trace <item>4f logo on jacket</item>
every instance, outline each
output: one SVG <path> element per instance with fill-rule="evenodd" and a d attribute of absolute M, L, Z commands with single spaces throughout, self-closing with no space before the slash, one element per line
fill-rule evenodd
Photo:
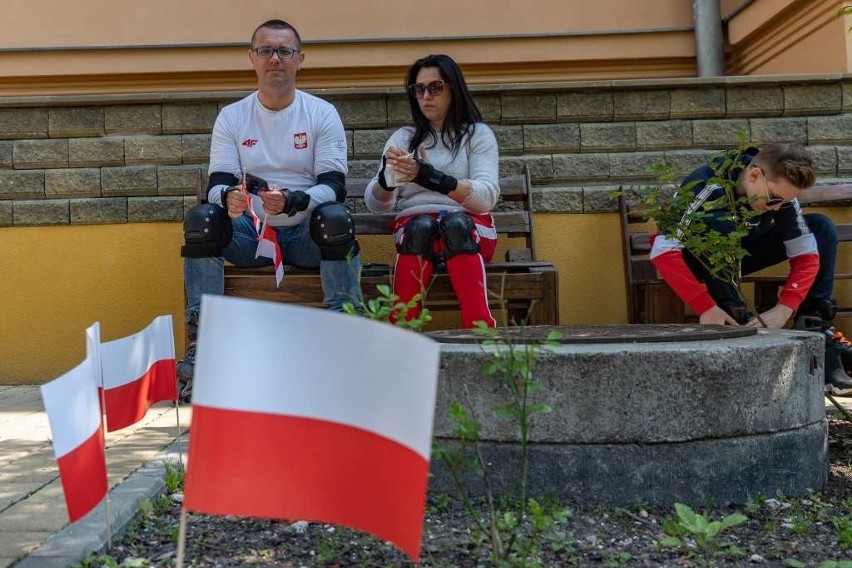
<path fill-rule="evenodd" d="M 306 149 L 308 146 L 308 141 L 306 132 L 302 132 L 294 134 L 294 145 L 295 149 Z"/>
<path fill-rule="evenodd" d="M 257 144 L 258 140 L 249 138 L 245 140 L 240 144 L 248 148 L 252 148 L 253 146 Z"/>

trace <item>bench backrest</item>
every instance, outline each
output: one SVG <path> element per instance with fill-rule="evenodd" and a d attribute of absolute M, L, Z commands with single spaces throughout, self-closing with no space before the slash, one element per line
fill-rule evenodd
<path fill-rule="evenodd" d="M 525 249 L 513 248 L 507 255 L 507 260 L 526 260 L 535 261 L 536 257 L 531 195 L 531 185 L 529 172 L 526 166 L 522 174 L 500 178 L 499 183 L 501 192 L 500 197 L 502 204 L 499 211 L 492 212 L 497 232 L 511 238 L 524 237 Z M 395 213 L 385 214 L 364 213 L 363 200 L 365 191 L 370 179 L 348 179 L 346 183 L 347 201 L 352 207 L 356 226 L 356 233 L 360 235 L 391 235 L 390 223 L 395 217 Z M 197 196 L 200 203 L 206 200 L 206 188 L 202 187 L 200 175 Z"/>

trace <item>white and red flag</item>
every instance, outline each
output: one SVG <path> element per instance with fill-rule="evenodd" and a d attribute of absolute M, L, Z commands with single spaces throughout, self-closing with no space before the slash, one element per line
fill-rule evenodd
<path fill-rule="evenodd" d="M 252 200 L 247 188 L 247 176 L 244 169 L 240 190 L 246 197 L 248 208 L 254 223 L 254 227 L 258 235 L 258 246 L 256 250 L 255 258 L 261 256 L 272 259 L 275 273 L 276 283 L 279 287 L 284 275 L 283 257 L 275 230 L 267 224 L 265 211 L 263 220 L 256 214 L 252 206 Z"/>
<path fill-rule="evenodd" d="M 102 424 L 94 358 L 89 356 L 85 361 L 64 375 L 42 386 L 41 392 L 53 439 L 53 445 L 70 520 L 74 523 L 94 508 L 107 495 L 107 484 L 103 426 Z"/>
<path fill-rule="evenodd" d="M 100 359 L 100 371 L 102 375 L 107 430 L 111 432 L 130 426 L 143 418 L 151 404 L 161 401 L 177 399 L 175 350 L 171 315 L 158 317 L 142 331 L 127 337 L 100 344 L 98 323 L 87 329 L 87 341 L 91 353 L 95 344 L 99 345 Z M 102 384 L 99 376 L 98 385 Z"/>
<path fill-rule="evenodd" d="M 219 296 L 203 296 L 193 391 L 193 410 L 184 506 L 187 510 L 215 514 L 317 521 L 349 526 L 394 543 L 416 561 L 419 557 L 425 504 L 439 361 L 439 344 L 425 337 L 388 325 L 323 310 Z"/>

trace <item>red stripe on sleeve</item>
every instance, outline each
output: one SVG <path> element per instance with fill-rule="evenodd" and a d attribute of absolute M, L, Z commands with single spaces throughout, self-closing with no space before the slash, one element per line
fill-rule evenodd
<path fill-rule="evenodd" d="M 818 252 L 791 257 L 789 260 L 791 267 L 788 277 L 779 297 L 778 303 L 789 307 L 795 312 L 801 304 L 814 282 L 820 265 Z"/>
<path fill-rule="evenodd" d="M 705 286 L 698 281 L 687 265 L 680 251 L 670 251 L 657 256 L 652 259 L 653 264 L 667 284 L 673 289 L 675 293 L 699 315 L 716 305 Z"/>

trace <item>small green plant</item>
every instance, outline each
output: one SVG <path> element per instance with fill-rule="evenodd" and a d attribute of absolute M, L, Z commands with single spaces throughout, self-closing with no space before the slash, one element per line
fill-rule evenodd
<path fill-rule="evenodd" d="M 372 320 L 384 322 L 392 322 L 396 325 L 414 331 L 421 331 L 432 319 L 430 312 L 427 308 L 423 308 L 416 318 L 408 319 L 407 314 L 412 310 L 416 308 L 421 299 L 421 295 L 415 295 L 409 302 L 401 302 L 399 296 L 391 292 L 390 286 L 383 284 L 376 287 L 379 295 L 366 301 L 363 308 L 363 312 L 359 313 L 351 302 L 343 305 L 343 311 L 349 315 L 362 316 Z"/>
<path fill-rule="evenodd" d="M 852 518 L 848 517 L 841 517 L 832 521 L 832 525 L 834 529 L 840 547 L 846 550 L 852 549 Z"/>
<path fill-rule="evenodd" d="M 661 546 L 679 546 L 681 538 L 688 536 L 694 539 L 696 544 L 701 548 L 713 548 L 716 538 L 725 530 L 749 520 L 744 514 L 734 513 L 725 517 L 719 521 L 711 521 L 705 516 L 695 512 L 692 508 L 684 504 L 675 503 L 675 517 L 665 520 L 663 526 L 670 539 L 665 539 L 666 545 L 661 541 Z"/>
<path fill-rule="evenodd" d="M 517 427 L 521 446 L 517 493 L 495 498 L 485 461 L 480 448 L 481 425 L 470 410 L 471 404 L 452 403 L 449 408 L 449 415 L 456 444 L 451 446 L 436 442 L 433 449 L 433 458 L 444 463 L 476 529 L 474 535 L 478 542 L 487 544 L 493 564 L 503 566 L 536 566 L 542 544 L 549 540 L 552 549 L 568 550 L 569 538 L 559 529 L 572 514 L 569 509 L 544 507 L 535 500 L 526 498 L 529 462 L 528 447 L 530 436 L 531 418 L 536 414 L 545 414 L 551 411 L 549 406 L 533 402 L 533 395 L 543 387 L 533 376 L 533 369 L 548 347 L 557 343 L 561 335 L 553 330 L 542 343 L 524 341 L 523 336 L 515 342 L 500 336 L 495 330 L 479 325 L 475 331 L 485 338 L 481 343 L 483 349 L 492 356 L 483 366 L 483 375 L 497 381 L 507 398 L 507 402 L 493 407 L 494 412 Z M 465 472 L 482 478 L 486 489 L 486 514 L 482 516 L 462 482 L 462 476 Z"/>
<path fill-rule="evenodd" d="M 852 560 L 843 560 L 839 561 L 833 560 L 826 560 L 821 562 L 818 566 L 818 568 L 852 568 Z"/>
<path fill-rule="evenodd" d="M 90 552 L 82 559 L 80 563 L 74 565 L 74 568 L 118 568 L 119 565 L 117 559 L 108 554 L 98 554 Z"/>
<path fill-rule="evenodd" d="M 165 477 L 164 482 L 167 490 L 170 494 L 178 492 L 182 488 L 185 474 L 184 466 L 180 461 L 164 460 Z"/>

